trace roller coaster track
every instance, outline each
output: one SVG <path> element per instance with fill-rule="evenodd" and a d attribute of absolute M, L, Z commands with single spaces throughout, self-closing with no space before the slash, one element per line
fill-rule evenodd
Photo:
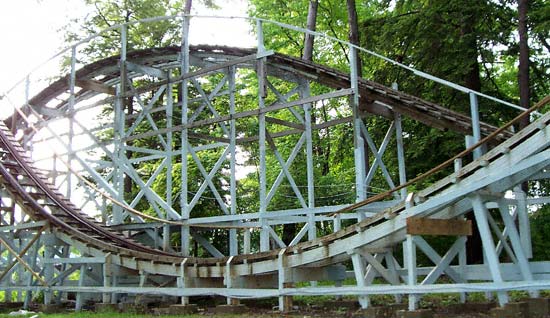
<path fill-rule="evenodd" d="M 280 248 L 249 254 L 203 258 L 187 256 L 150 247 L 111 229 L 88 216 L 60 192 L 36 166 L 12 132 L 22 129 L 24 138 L 33 135 L 51 119 L 64 118 L 74 105 L 101 95 L 105 102 L 119 100 L 207 74 L 228 72 L 234 66 L 255 70 L 265 63 L 266 75 L 287 79 L 295 83 L 302 81 L 313 82 L 334 90 L 326 95 L 337 98 L 361 95 L 358 112 L 372 114 L 393 120 L 397 113 L 437 129 L 450 130 L 466 135 L 474 130 L 471 118 L 436 104 L 365 79 L 357 79 L 357 90 L 353 90 L 354 78 L 344 72 L 282 54 L 249 49 L 202 45 L 189 47 L 189 58 L 196 69 L 177 78 L 163 78 L 159 71 L 181 67 L 181 47 L 175 46 L 137 50 L 91 63 L 57 80 L 29 100 L 0 125 L 0 199 L 4 193 L 34 222 L 47 225 L 51 234 L 58 240 L 78 250 L 84 257 L 95 257 L 104 259 L 103 276 L 105 282 L 110 271 L 105 267 L 115 265 L 127 271 L 131 277 L 154 275 L 166 278 L 166 285 L 178 287 L 146 288 L 143 283 L 116 287 L 107 282 L 102 286 L 64 286 L 44 280 L 45 286 L 13 286 L 24 290 L 69 291 L 80 293 L 100 293 L 161 294 L 184 297 L 196 295 L 215 294 L 233 298 L 284 296 L 309 294 L 358 295 L 362 306 L 367 306 L 364 297 L 377 293 L 407 294 L 412 295 L 430 291 L 445 292 L 445 288 L 438 290 L 433 284 L 444 272 L 454 282 L 444 286 L 458 292 L 491 290 L 498 293 L 501 306 L 508 301 L 503 291 L 514 289 L 538 290 L 550 287 L 550 281 L 543 279 L 535 284 L 536 277 L 545 277 L 550 271 L 550 264 L 541 264 L 542 270 L 535 270 L 519 241 L 518 230 L 510 220 L 504 193 L 541 173 L 546 175 L 550 160 L 550 113 L 545 114 L 514 135 L 508 125 L 501 129 L 485 123 L 478 123 L 481 135 L 487 136 L 481 143 L 493 146 L 489 151 L 428 187 L 410 194 L 407 199 L 331 234 Z M 427 246 L 418 234 L 409 233 L 408 221 L 414 219 L 463 221 L 464 216 L 473 209 L 489 264 L 469 267 L 484 274 L 476 275 L 457 270 L 450 265 L 458 251 L 456 244 L 465 244 L 465 233 L 456 242 L 442 258 Z M 298 281 L 335 280 L 330 272 L 339 264 L 352 259 L 357 286 L 350 288 L 294 288 L 284 285 Z M 404 242 L 421 247 L 434 264 L 421 284 L 417 284 L 413 257 L 409 255 L 402 267 L 391 254 L 392 250 Z M 141 134 L 146 137 L 263 114 L 268 112 L 259 108 L 197 121 Z M 497 234 L 515 264 L 501 264 L 489 227 L 495 225 L 488 218 L 487 206 L 494 202 L 500 209 L 507 231 Z M 157 80 L 122 95 L 116 90 L 126 76 L 141 76 L 139 68 L 160 76 Z M 271 104 L 271 111 L 323 100 L 321 95 L 303 101 Z M 331 212 L 336 216 L 358 208 L 373 201 L 377 197 Z M 121 61 L 136 64 L 138 69 L 121 76 Z M 391 286 L 375 287 L 371 283 L 376 275 L 388 281 Z M 39 116 L 41 121 L 36 126 L 26 119 L 28 115 Z M 538 109 L 550 102 L 548 96 L 529 111 Z M 355 120 L 350 117 L 333 120 L 338 124 Z M 26 228 L 11 224 L 3 228 L 10 230 Z M 490 281 L 484 285 L 471 284 L 472 280 Z M 473 149 L 468 149 L 455 159 L 469 155 Z M 0 233 L 1 243 L 9 246 Z M 287 133 L 304 130 L 299 127 Z M 74 94 L 74 86 L 82 88 Z M 500 268 L 507 265 L 507 272 Z"/>
<path fill-rule="evenodd" d="M 360 106 L 363 111 L 388 118 L 393 118 L 393 111 L 401 113 L 427 125 L 440 129 L 455 131 L 462 134 L 469 134 L 473 130 L 470 117 L 403 92 L 398 91 L 372 81 L 364 79 L 359 79 L 360 94 L 368 102 Z M 344 89 L 350 87 L 350 75 L 323 65 L 313 63 L 278 53 L 267 55 L 268 71 L 269 75 L 304 77 L 311 81 L 319 83 L 335 89 Z M 77 85 L 91 79 L 104 85 L 105 90 L 113 85 L 112 81 L 120 75 L 116 67 L 120 59 L 119 55 L 108 58 L 89 64 L 76 72 Z M 247 67 L 254 67 L 248 62 L 238 63 L 239 59 L 254 56 L 256 50 L 218 46 L 199 45 L 190 47 L 190 55 L 198 60 L 208 57 L 217 57 Z M 133 51 L 128 53 L 127 59 L 148 66 L 168 65 L 177 61 L 181 47 L 165 47 Z M 39 112 L 57 97 L 68 90 L 69 75 L 65 75 L 29 100 L 29 104 Z M 83 88 L 76 96 L 77 101 L 93 97 L 97 92 L 81 84 Z M 487 135 L 497 128 L 485 123 L 481 123 L 480 127 L 482 134 Z M 169 81 L 159 81 L 141 89 L 137 92 L 151 90 Z M 27 125 L 20 117 L 18 121 L 11 117 L 4 121 L 9 126 L 16 123 Z M 56 109 L 65 109 L 69 101 L 65 100 L 55 106 Z M 509 131 L 504 131 L 500 138 L 511 135 Z M 209 66 L 205 60 L 198 64 Z M 28 108 L 23 107 L 22 111 L 28 114 Z M 181 79 L 176 79 L 172 81 L 180 83 Z M 100 79 L 95 79 L 98 75 L 102 75 Z"/>
<path fill-rule="evenodd" d="M 406 217 L 454 218 L 462 215 L 469 209 L 449 209 L 479 191 L 483 190 L 498 193 L 522 182 L 550 164 L 550 153 L 548 149 L 550 142 L 550 114 L 546 114 L 524 129 L 494 148 L 482 157 L 416 195 L 423 199 L 408 211 L 401 205 L 335 233 L 285 249 L 248 255 L 240 255 L 229 258 L 187 258 L 150 248 L 110 231 L 84 214 L 49 183 L 44 175 L 40 174 L 4 124 L 0 124 L 0 149 L 2 153 L 0 167 L 2 185 L 29 216 L 36 220 L 42 220 L 49 223 L 53 231 L 74 245 L 79 246 L 91 255 L 104 255 L 111 252 L 113 262 L 132 269 L 145 269 L 148 273 L 175 276 L 181 275 L 182 266 L 186 266 L 186 275 L 197 277 L 225 277 L 229 260 L 233 274 L 242 276 L 272 273 L 278 271 L 278 258 L 286 257 L 286 267 L 297 268 L 304 266 L 324 266 L 341 262 L 349 258 L 352 251 L 358 249 L 383 250 L 405 240 L 406 230 Z M 181 264 L 186 259 L 185 265 Z"/>

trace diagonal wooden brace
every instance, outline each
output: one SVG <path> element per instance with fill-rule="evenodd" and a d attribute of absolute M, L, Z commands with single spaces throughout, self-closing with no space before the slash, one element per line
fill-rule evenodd
<path fill-rule="evenodd" d="M 44 225 L 37 234 L 21 252 L 19 255 L 5 240 L 0 237 L 0 244 L 4 245 L 10 253 L 14 255 L 18 262 L 24 266 L 43 286 L 48 287 L 47 282 L 37 273 L 33 270 L 31 266 L 24 261 L 22 257 L 38 239 L 43 231 L 47 228 L 47 225 Z M 13 266 L 15 266 L 16 262 L 14 262 L 7 267 L 0 277 L 0 280 L 6 275 Z"/>

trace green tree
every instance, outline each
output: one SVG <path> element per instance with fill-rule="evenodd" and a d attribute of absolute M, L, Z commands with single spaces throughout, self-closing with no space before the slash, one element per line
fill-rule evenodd
<path fill-rule="evenodd" d="M 515 103 L 519 102 L 518 77 L 518 14 L 515 2 L 508 0 L 495 1 L 433 0 L 414 1 L 410 0 L 357 1 L 357 5 L 362 46 L 409 66 L 475 90 Z M 404 125 L 408 179 L 426 171 L 464 149 L 464 137 L 451 131 L 440 131 L 406 118 Z M 363 76 L 389 86 L 396 82 L 401 90 L 469 115 L 469 95 L 421 78 L 401 68 L 392 66 L 375 57 L 363 54 Z M 540 99 L 548 90 L 548 54 L 550 47 L 548 43 L 550 6 L 546 1 L 532 1 L 527 21 L 531 36 L 530 53 L 531 86 L 534 100 Z M 254 15 L 300 26 L 306 26 L 305 15 L 298 13 L 307 11 L 308 1 L 276 1 L 252 0 L 249 12 Z M 346 41 L 348 33 L 347 10 L 341 1 L 326 0 L 319 3 L 316 30 Z M 347 48 L 339 45 L 328 46 L 316 39 L 314 61 L 347 71 Z M 299 55 L 304 48 L 300 36 L 291 32 L 265 28 L 269 48 L 281 49 L 290 54 Z M 482 121 L 498 125 L 506 122 L 516 115 L 516 111 L 483 99 L 479 101 Z M 367 120 L 369 131 L 378 140 L 382 139 L 388 121 L 370 116 Z M 386 158 L 391 173 L 396 175 L 397 161 L 394 154 L 388 154 Z M 330 140 L 337 140 L 345 135 L 346 131 L 330 130 Z M 416 186 L 424 187 L 449 172 L 445 171 Z M 353 162 L 347 162 L 339 166 L 330 165 L 342 171 L 353 168 Z M 343 158 L 335 157 L 325 162 L 332 164 Z"/>
<path fill-rule="evenodd" d="M 547 237 L 550 237 L 550 206 L 547 205 L 542 207 L 532 214 L 530 219 L 532 239 L 533 249 L 533 261 L 542 261 L 550 259 L 550 242 Z"/>
<path fill-rule="evenodd" d="M 115 1 L 101 0 L 84 0 L 87 5 L 94 8 L 93 13 L 80 20 L 73 21 L 73 23 L 82 26 L 79 30 L 75 31 L 68 28 L 65 31 L 65 40 L 69 43 L 77 41 L 119 24 L 131 22 L 151 17 L 176 15 L 183 12 L 184 0 L 145 0 L 141 1 L 119 0 Z M 152 23 L 141 23 L 133 24 L 128 27 L 128 50 L 158 47 L 177 43 L 181 41 L 179 37 L 181 27 L 176 20 L 167 20 L 162 22 Z M 118 54 L 120 50 L 120 30 L 116 28 L 109 32 L 105 32 L 98 38 L 94 40 L 82 51 L 83 55 L 81 59 L 88 62 L 93 60 Z"/>

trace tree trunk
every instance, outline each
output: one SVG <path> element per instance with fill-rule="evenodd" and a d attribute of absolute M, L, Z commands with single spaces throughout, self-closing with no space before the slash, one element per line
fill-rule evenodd
<path fill-rule="evenodd" d="M 124 180 L 124 193 L 125 197 L 126 197 L 132 193 L 133 183 L 132 178 L 126 174 Z M 134 97 L 130 96 L 124 100 L 125 105 L 124 107 L 127 111 L 127 115 L 129 115 L 133 114 L 134 110 L 133 103 L 133 98 Z M 132 151 L 127 150 L 126 153 L 127 158 L 131 159 L 133 155 Z M 126 126 L 129 127 L 131 126 L 131 121 L 127 119 L 126 120 Z M 126 145 L 131 146 L 133 145 L 133 141 L 128 141 Z"/>
<path fill-rule="evenodd" d="M 318 0 L 310 0 L 309 3 L 307 22 L 307 30 L 314 31 L 316 30 L 316 24 L 318 4 Z M 305 34 L 304 43 L 304 49 L 302 59 L 309 61 L 313 61 L 313 54 L 314 36 L 309 34 Z"/>
<path fill-rule="evenodd" d="M 520 99 L 520 106 L 528 109 L 530 106 L 530 98 L 529 57 L 528 34 L 527 22 L 528 0 L 518 0 L 518 12 L 519 18 L 518 22 L 519 44 L 519 59 L 518 80 Z M 519 129 L 526 127 L 529 123 L 529 116 L 526 116 L 518 122 Z M 528 192 L 528 182 L 523 182 L 521 187 L 524 192 Z"/>
<path fill-rule="evenodd" d="M 294 238 L 295 237 L 297 228 L 296 223 L 290 223 L 288 224 L 284 224 L 283 227 L 283 231 L 281 239 L 287 245 L 291 243 Z"/>
<path fill-rule="evenodd" d="M 349 42 L 355 45 L 359 46 L 360 42 L 357 13 L 355 0 L 346 0 L 347 6 L 348 19 L 349 29 Z M 357 73 L 358 77 L 362 77 L 362 65 L 361 58 L 357 55 Z"/>
<path fill-rule="evenodd" d="M 530 106 L 529 67 L 529 54 L 528 37 L 527 22 L 528 0 L 518 0 L 518 5 L 519 21 L 518 25 L 519 39 L 519 68 L 518 79 L 520 99 L 520 106 L 527 108 L 531 107 Z M 529 118 L 527 116 L 520 124 L 520 128 L 525 127 L 529 122 Z"/>
<path fill-rule="evenodd" d="M 186 0 L 184 8 L 184 14 L 189 15 L 191 11 L 192 4 L 192 0 Z"/>

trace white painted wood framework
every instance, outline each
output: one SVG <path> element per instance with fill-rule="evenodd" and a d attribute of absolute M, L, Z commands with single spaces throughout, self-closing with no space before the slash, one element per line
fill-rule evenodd
<path fill-rule="evenodd" d="M 423 293 L 457 292 L 464 302 L 466 293 L 478 291 L 496 293 L 500 305 L 507 304 L 509 290 L 527 290 L 535 298 L 539 290 L 550 288 L 550 263 L 532 261 L 529 203 L 546 204 L 549 198 L 528 198 L 519 186 L 528 180 L 549 178 L 550 157 L 550 114 L 545 116 L 492 149 L 476 147 L 472 162 L 455 161 L 455 172 L 423 190 L 410 194 L 405 187 L 386 200 L 369 204 L 344 214 L 341 209 L 370 198 L 376 177 L 384 182 L 384 191 L 407 183 L 404 133 L 401 117 L 411 115 L 382 97 L 376 102 L 390 118 L 384 138 L 374 139 L 359 103 L 364 80 L 357 77 L 356 55 L 370 52 L 347 43 L 350 75 L 342 81 L 348 86 L 336 88 L 317 79 L 319 75 L 282 62 L 280 55 L 269 48 L 262 29 L 268 24 L 321 37 L 325 35 L 282 24 L 256 19 L 257 48 L 253 50 L 190 45 L 189 35 L 195 16 L 170 17 L 181 24 L 181 41 L 171 53 L 137 55 L 127 50 L 130 24 L 117 27 L 121 37 L 119 55 L 107 69 L 117 76 L 98 72 L 81 79 L 76 64 L 85 41 L 70 48 L 70 70 L 66 87 L 44 105 L 33 105 L 27 93 L 22 104 L 6 95 L 2 101 L 14 109 L 12 131 L 29 151 L 53 144 L 50 154 L 31 152 L 36 162 L 52 165 L 46 169 L 50 180 L 85 211 L 95 211 L 110 228 L 174 255 L 179 262 L 145 260 L 103 250 L 65 233 L 46 220 L 37 220 L 2 178 L 0 185 L 0 287 L 7 301 L 22 300 L 27 307 L 34 296 L 43 291 L 45 304 L 60 301 L 70 292 L 77 292 L 76 307 L 79 311 L 88 299 L 114 304 L 124 295 L 149 294 L 182 297 L 177 301 L 187 305 L 193 295 L 223 295 L 231 305 L 243 298 L 278 297 L 280 310 L 287 310 L 287 297 L 298 295 L 356 295 L 362 308 L 368 307 L 370 294 L 393 294 L 398 303 L 408 295 L 410 311 L 416 309 Z M 350 129 L 349 147 L 354 155 L 353 181 L 337 204 L 324 204 L 315 170 L 317 141 L 322 130 L 345 127 Z M 446 219 L 461 218 L 470 211 L 475 215 L 486 261 L 483 265 L 466 263 L 466 236 L 458 236 L 444 252 L 436 251 L 422 236 L 406 234 L 407 217 Z M 468 94 L 471 102 L 471 140 L 476 144 L 485 132 L 479 116 L 478 98 L 487 96 L 421 73 L 419 74 Z M 246 194 L 240 183 L 239 169 L 247 168 L 257 175 L 258 193 Z M 245 195 L 257 197 L 256 210 L 243 214 L 241 207 Z M 398 169 L 390 169 L 384 155 L 395 142 Z M 324 119 L 314 118 L 315 111 L 329 105 L 345 106 L 331 113 Z M 287 224 L 296 224 L 295 236 L 286 242 L 281 234 Z M 0 163 L 10 169 L 9 153 L 0 148 Z M 219 246 L 212 233 L 223 233 L 229 246 Z M 111 111 L 93 123 L 89 117 L 103 108 Z M 18 182 L 32 195 L 34 189 L 21 174 Z M 54 202 L 40 202 L 53 216 L 57 210 Z M 317 237 L 329 221 L 334 233 Z M 219 259 L 214 263 L 196 261 L 197 255 Z M 422 254 L 432 263 L 428 267 L 417 263 Z M 133 210 L 146 207 L 153 220 Z M 319 287 L 315 281 L 330 280 L 334 285 Z M 380 95 L 399 94 L 395 85 Z M 244 98 L 254 101 L 254 108 L 245 108 Z M 354 285 L 341 285 L 348 276 L 354 279 Z M 295 282 L 310 282 L 308 287 L 294 287 Z M 61 123 L 68 125 L 66 132 L 55 127 Z M 100 192 L 86 184 L 86 178 L 96 185 Z M 402 249 L 403 258 L 396 257 L 396 248 Z M 166 18 L 159 18 L 141 23 L 156 23 Z M 369 152 L 370 162 L 366 162 L 365 149 Z M 443 275 L 452 282 L 441 283 Z M 313 93 L 320 85 L 323 93 Z M 206 206 L 210 215 L 203 215 Z"/>

